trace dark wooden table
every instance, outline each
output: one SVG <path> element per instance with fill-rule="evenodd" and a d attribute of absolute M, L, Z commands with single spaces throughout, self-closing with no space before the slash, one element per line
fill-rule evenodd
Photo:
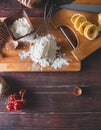
<path fill-rule="evenodd" d="M 21 112 L 7 112 L 5 102 L 6 98 L 1 96 L 0 101 L 0 130 L 101 130 L 101 49 L 99 49 L 84 60 L 82 62 L 82 69 L 80 72 L 76 72 L 46 73 L 7 73 L 1 72 L 0 75 L 2 77 L 6 80 L 11 87 L 15 90 L 18 88 L 26 88 L 29 92 L 29 99 L 30 103 L 28 107 L 27 107 Z M 0 0 L 0 17 L 5 17 L 10 15 L 14 13 L 23 8 L 28 12 L 30 16 L 41 16 L 42 14 L 42 9 L 35 9 L 35 8 L 31 10 L 27 9 L 18 2 L 15 0 Z M 84 94 L 78 97 L 77 97 L 73 95 L 73 89 L 78 86 L 83 88 Z"/>

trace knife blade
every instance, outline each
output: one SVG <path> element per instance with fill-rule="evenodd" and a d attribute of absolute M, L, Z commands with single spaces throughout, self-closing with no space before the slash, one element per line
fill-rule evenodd
<path fill-rule="evenodd" d="M 101 11 L 101 5 L 95 4 L 65 4 L 58 6 L 63 9 L 75 10 L 80 11 L 84 11 L 96 13 L 100 13 Z"/>

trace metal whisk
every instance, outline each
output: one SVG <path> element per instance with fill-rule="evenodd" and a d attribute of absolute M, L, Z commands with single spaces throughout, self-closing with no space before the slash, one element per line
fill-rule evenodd
<path fill-rule="evenodd" d="M 43 21 L 42 22 L 39 26 L 35 32 L 36 35 L 39 36 L 44 36 L 48 34 L 49 32 L 49 26 L 51 18 L 53 8 L 53 4 L 52 3 L 49 9 L 47 13 L 47 11 L 49 0 L 47 0 L 45 4 L 44 11 Z"/>

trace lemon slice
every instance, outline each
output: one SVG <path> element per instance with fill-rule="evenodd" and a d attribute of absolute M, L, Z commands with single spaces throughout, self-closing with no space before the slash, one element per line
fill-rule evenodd
<path fill-rule="evenodd" d="M 87 26 L 92 23 L 88 22 L 90 21 L 85 21 L 81 23 L 79 27 L 79 31 L 81 35 L 84 35 L 84 30 L 86 27 Z"/>
<path fill-rule="evenodd" d="M 78 16 L 84 16 L 81 14 L 77 13 L 75 14 L 71 17 L 71 21 L 73 25 L 75 21 Z"/>
<path fill-rule="evenodd" d="M 84 35 L 87 39 L 92 40 L 93 40 L 98 36 L 99 30 L 98 32 L 98 27 L 96 25 L 92 24 L 91 24 L 87 26 L 86 26 L 84 30 Z"/>
<path fill-rule="evenodd" d="M 78 16 L 75 21 L 74 24 L 75 29 L 79 31 L 79 27 L 84 21 L 88 21 L 87 20 L 85 16 Z"/>
<path fill-rule="evenodd" d="M 99 13 L 98 16 L 98 28 L 100 32 L 101 30 L 101 13 Z"/>

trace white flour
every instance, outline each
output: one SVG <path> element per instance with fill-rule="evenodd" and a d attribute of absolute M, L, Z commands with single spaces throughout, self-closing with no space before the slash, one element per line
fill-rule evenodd
<path fill-rule="evenodd" d="M 32 43 L 36 43 L 34 45 L 32 44 L 31 43 L 29 51 L 25 52 L 26 51 L 21 52 L 19 55 L 21 59 L 29 58 L 34 62 L 33 67 L 33 69 L 36 69 L 35 65 L 38 64 L 41 66 L 41 69 L 45 67 L 49 67 L 47 66 L 51 65 L 51 67 L 55 69 L 60 68 L 65 65 L 69 65 L 69 62 L 65 59 L 61 57 L 57 57 L 57 51 L 61 49 L 57 46 L 57 42 L 55 38 L 52 34 L 48 34 L 48 35 L 42 37 L 40 36 L 32 41 L 34 42 Z"/>
<path fill-rule="evenodd" d="M 53 63 L 52 66 L 54 69 L 61 68 L 63 67 L 61 66 L 68 65 L 69 65 L 69 62 L 65 59 L 61 57 L 57 58 L 56 58 Z"/>
<path fill-rule="evenodd" d="M 32 30 L 29 23 L 28 22 L 26 18 L 22 17 L 23 18 L 19 18 L 19 19 L 14 21 L 14 22 L 10 27 L 10 29 L 13 34 L 15 38 L 19 38 L 31 32 Z"/>

